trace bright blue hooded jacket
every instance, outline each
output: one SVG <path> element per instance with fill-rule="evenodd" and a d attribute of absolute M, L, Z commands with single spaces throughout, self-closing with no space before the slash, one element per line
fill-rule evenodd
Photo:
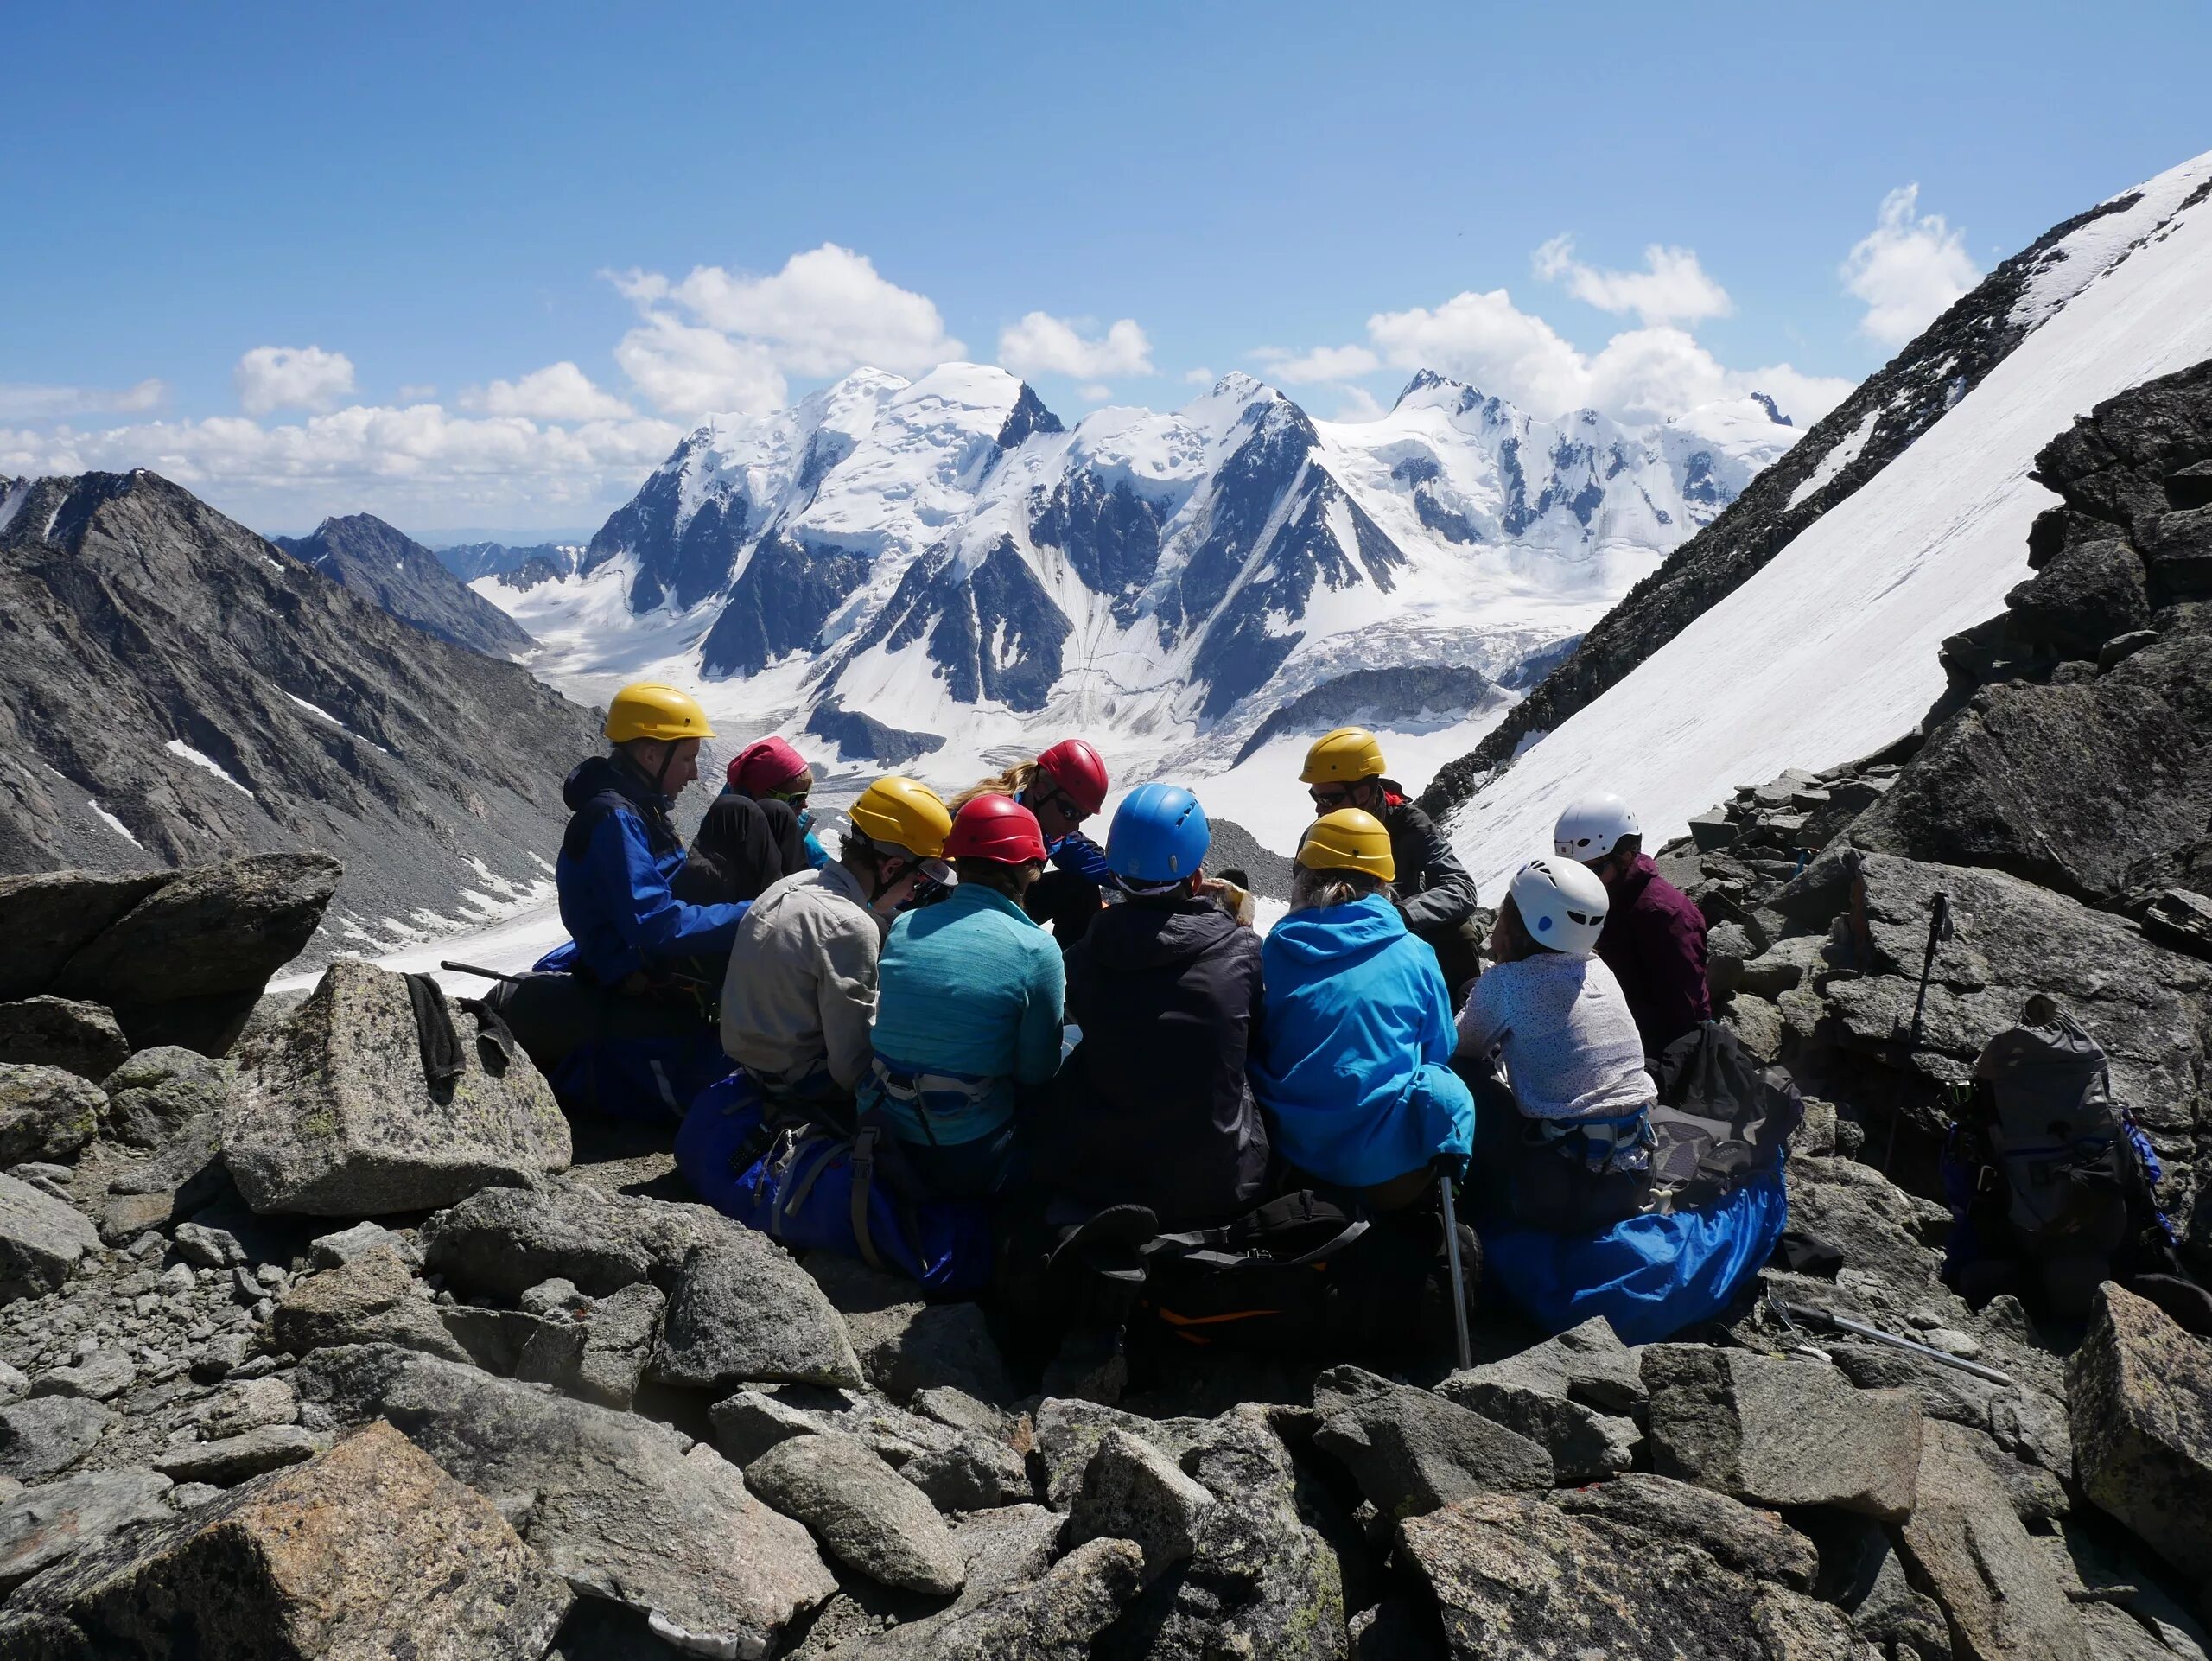
<path fill-rule="evenodd" d="M 669 802 L 629 767 L 609 756 L 590 757 L 572 771 L 563 786 L 563 800 L 573 811 L 555 869 L 561 917 L 575 943 L 580 964 L 604 985 L 617 986 L 635 971 L 668 966 L 685 957 L 727 961 L 744 905 L 692 906 L 676 898 L 670 884 L 684 862 L 683 847 L 669 818 Z"/>
<path fill-rule="evenodd" d="M 1465 1157 L 1471 1151 L 1475 1106 L 1466 1085 L 1446 1066 L 1458 1043 L 1448 996 L 1433 950 L 1409 932 L 1395 905 L 1379 894 L 1350 903 L 1294 913 L 1272 928 L 1262 950 L 1268 1019 L 1249 1068 L 1255 1094 L 1274 1123 L 1275 1152 L 1320 1182 L 1352 1187 L 1370 1187 L 1426 1167 L 1440 1153 Z"/>

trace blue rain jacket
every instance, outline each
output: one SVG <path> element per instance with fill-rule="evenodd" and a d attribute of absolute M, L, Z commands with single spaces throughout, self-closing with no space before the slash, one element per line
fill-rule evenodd
<path fill-rule="evenodd" d="M 1294 913 L 1274 926 L 1262 949 L 1267 1015 L 1260 1046 L 1249 1065 L 1254 1092 L 1274 1123 L 1275 1151 L 1322 1182 L 1357 1187 L 1382 1183 L 1427 1165 L 1440 1154 L 1466 1157 L 1471 1147 L 1475 1104 L 1466 1085 L 1447 1066 L 1458 1043 L 1448 996 L 1433 950 L 1411 934 L 1392 902 L 1377 894 L 1352 903 Z"/>
<path fill-rule="evenodd" d="M 632 973 L 690 957 L 727 961 L 744 907 L 740 905 L 692 906 L 676 898 L 670 884 L 684 862 L 683 847 L 670 818 L 670 802 L 616 757 L 589 758 L 572 771 L 563 786 L 563 799 L 573 812 L 555 869 L 561 917 L 576 947 L 579 964 L 604 985 L 618 986 Z"/>

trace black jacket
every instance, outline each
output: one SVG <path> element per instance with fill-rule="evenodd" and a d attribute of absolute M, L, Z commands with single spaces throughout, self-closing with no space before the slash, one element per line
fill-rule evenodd
<path fill-rule="evenodd" d="M 673 886 L 679 898 L 696 904 L 721 904 L 755 899 L 776 881 L 809 868 L 797 813 L 788 804 L 776 800 L 761 801 L 727 788 L 709 807 L 690 848 L 684 869 Z"/>
<path fill-rule="evenodd" d="M 1100 913 L 1066 956 L 1068 1017 L 1082 1028 L 1083 1039 L 1030 1118 L 1034 1174 L 1040 1184 L 1099 1205 L 1133 1203 L 1150 1206 L 1167 1227 L 1224 1221 L 1249 1207 L 1262 1189 L 1269 1155 L 1266 1131 L 1245 1079 L 1246 1053 L 1259 1040 L 1262 1015 L 1260 938 L 1208 901 L 1120 903 Z"/>
<path fill-rule="evenodd" d="M 1381 816 L 1389 837 L 1396 873 L 1394 882 L 1401 913 L 1411 932 L 1425 936 L 1454 927 L 1471 918 L 1478 902 L 1476 886 L 1439 827 L 1420 807 L 1406 799 L 1401 787 L 1388 779 L 1381 781 L 1389 804 Z"/>

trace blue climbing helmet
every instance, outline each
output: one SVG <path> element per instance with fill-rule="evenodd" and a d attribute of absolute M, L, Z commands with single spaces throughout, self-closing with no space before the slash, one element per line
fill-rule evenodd
<path fill-rule="evenodd" d="M 1211 844 L 1210 824 L 1197 798 L 1185 788 L 1154 781 L 1139 786 L 1123 799 L 1112 818 L 1106 855 L 1108 867 L 1120 887 L 1133 894 L 1160 891 L 1180 883 L 1198 870 Z"/>

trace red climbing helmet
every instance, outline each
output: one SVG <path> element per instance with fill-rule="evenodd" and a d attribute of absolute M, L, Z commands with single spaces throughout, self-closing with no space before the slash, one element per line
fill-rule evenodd
<path fill-rule="evenodd" d="M 1038 755 L 1036 765 L 1085 817 L 1100 811 L 1109 787 L 1107 768 L 1096 748 L 1086 741 L 1075 737 L 1058 742 Z"/>
<path fill-rule="evenodd" d="M 959 809 L 944 845 L 947 858 L 970 858 L 1009 864 L 1044 860 L 1047 855 L 1035 815 L 1008 795 L 992 793 L 976 797 Z"/>

